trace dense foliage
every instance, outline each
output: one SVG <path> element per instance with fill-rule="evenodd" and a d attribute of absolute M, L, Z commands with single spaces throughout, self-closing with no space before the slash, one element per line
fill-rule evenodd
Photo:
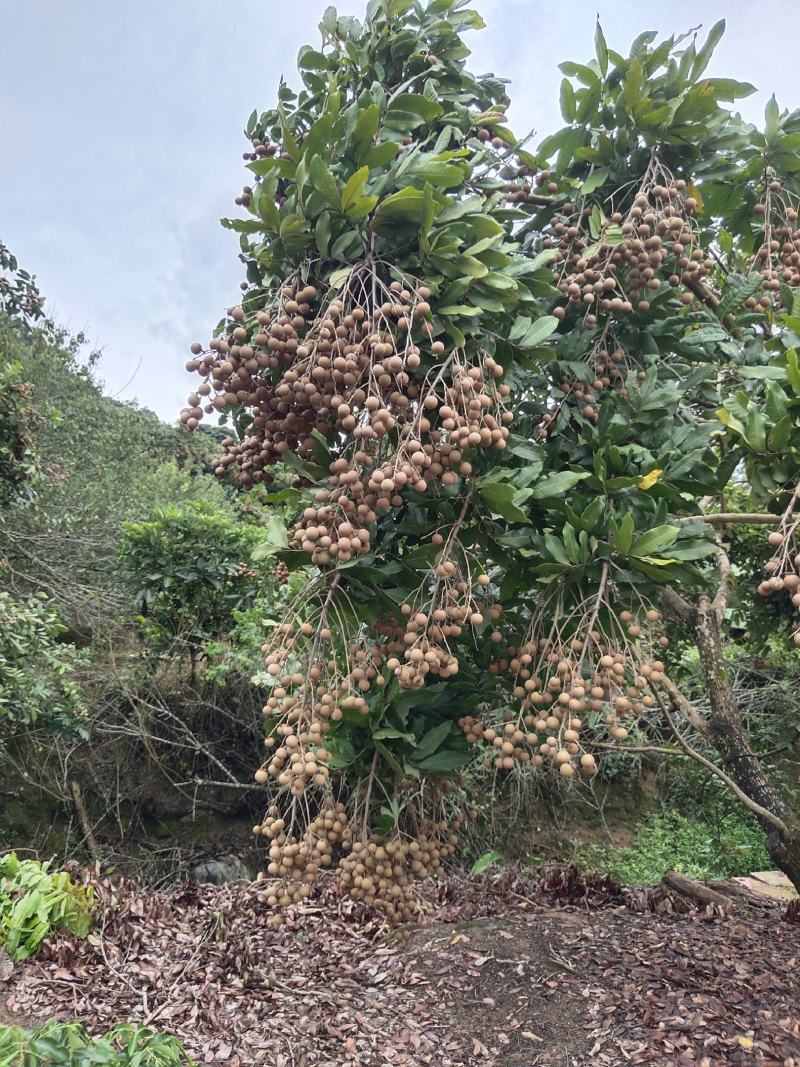
<path fill-rule="evenodd" d="M 142 631 L 155 650 L 182 649 L 195 656 L 205 642 L 226 632 L 232 624 L 232 612 L 250 607 L 256 594 L 258 574 L 248 564 L 259 537 L 257 527 L 243 525 L 231 511 L 199 502 L 187 502 L 182 505 L 163 508 L 149 519 L 123 525 L 120 554 L 123 566 L 134 591 L 135 601 L 142 613 Z"/>
<path fill-rule="evenodd" d="M 42 318 L 44 314 L 44 302 L 36 284 L 35 278 L 27 271 L 19 266 L 17 259 L 4 244 L 0 241 L 0 312 L 23 324 L 28 324 Z"/>
<path fill-rule="evenodd" d="M 58 1065 L 62 1067 L 83 1067 L 86 1063 L 105 1064 L 109 1067 L 192 1067 L 194 1061 L 189 1058 L 178 1039 L 171 1036 L 157 1033 L 136 1024 L 120 1023 L 101 1038 L 90 1036 L 80 1024 L 53 1021 L 31 1030 L 10 1026 L 0 1026 L 0 1067 L 27 1067 L 39 1064 Z"/>
<path fill-rule="evenodd" d="M 72 645 L 60 643 L 58 639 L 65 630 L 54 609 L 35 596 L 19 601 L 0 589 L 0 738 L 15 724 L 33 724 L 59 732 L 80 732 L 84 707 L 83 698 L 72 677 L 81 658 Z"/>
<path fill-rule="evenodd" d="M 657 884 L 666 870 L 673 869 L 695 878 L 728 878 L 747 874 L 754 870 L 768 869 L 770 864 L 762 833 L 755 822 L 740 809 L 717 824 L 701 819 L 690 819 L 674 811 L 648 816 L 637 828 L 632 844 L 612 849 L 605 845 L 593 845 L 577 850 L 576 861 L 584 870 L 606 873 L 622 884 Z"/>
<path fill-rule="evenodd" d="M 13 852 L 0 856 L 0 943 L 13 961 L 22 960 L 37 952 L 44 939 L 60 929 L 68 930 L 84 938 L 90 929 L 93 903 L 93 889 L 75 883 L 66 871 L 50 872 L 49 864 L 30 859 L 22 860 Z"/>
<path fill-rule="evenodd" d="M 248 275 L 241 304 L 230 308 L 207 347 L 195 342 L 187 368 L 202 378 L 181 418 L 190 430 L 215 411 L 234 423 L 216 471 L 246 488 L 295 475 L 274 500 L 295 502 L 295 520 L 286 538 L 273 526 L 273 548 L 286 567 L 313 567 L 288 619 L 264 645 L 273 694 L 266 702 L 268 759 L 255 778 L 278 785 L 277 801 L 257 831 L 268 838 L 276 904 L 300 897 L 321 868 L 337 860 L 342 885 L 400 919 L 412 912 L 411 878 L 439 867 L 461 819 L 451 779 L 477 752 L 501 773 L 531 767 L 593 777 L 603 752 L 648 749 L 707 759 L 685 736 L 698 730 L 733 770 L 726 780 L 763 820 L 777 862 L 800 878 L 795 824 L 785 802 L 757 770 L 740 729 L 719 647 L 731 568 L 724 550 L 726 494 L 744 478 L 774 551 L 761 593 L 798 590 L 796 487 L 800 478 L 798 344 L 800 116 L 768 103 L 762 134 L 726 106 L 753 91 L 748 84 L 705 75 L 722 23 L 699 46 L 694 34 L 657 43 L 653 32 L 639 35 L 627 56 L 609 49 L 598 24 L 594 60 L 562 64 L 561 108 L 566 125 L 530 153 L 506 126 L 508 99 L 501 79 L 469 74 L 461 32 L 483 25 L 464 0 L 370 0 L 365 23 L 328 9 L 320 26 L 322 45 L 299 52 L 300 94 L 281 83 L 278 107 L 250 117 L 248 167 L 254 176 L 236 200 L 250 215 L 223 223 L 239 233 Z M 661 602 L 698 643 L 711 700 L 708 721 L 675 687 Z"/>
<path fill-rule="evenodd" d="M 21 380 L 21 366 L 15 362 L 0 366 L 0 507 L 6 507 L 15 502 L 29 498 L 39 473 L 36 454 L 35 435 L 40 419 L 39 414 L 31 403 L 31 389 L 29 384 Z"/>

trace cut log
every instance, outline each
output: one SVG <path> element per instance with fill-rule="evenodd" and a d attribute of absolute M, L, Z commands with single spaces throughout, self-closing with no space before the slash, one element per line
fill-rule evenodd
<path fill-rule="evenodd" d="M 740 908 L 759 912 L 770 911 L 776 906 L 775 902 L 751 891 L 739 882 L 729 882 L 718 880 L 699 881 L 688 877 L 675 871 L 667 871 L 663 877 L 662 886 L 667 890 L 703 905 L 712 905 L 730 910 Z"/>
<path fill-rule="evenodd" d="M 705 883 L 687 877 L 675 871 L 670 870 L 663 875 L 662 884 L 671 891 L 705 905 L 713 905 L 727 909 L 735 906 L 735 902 L 729 897 L 711 888 Z"/>

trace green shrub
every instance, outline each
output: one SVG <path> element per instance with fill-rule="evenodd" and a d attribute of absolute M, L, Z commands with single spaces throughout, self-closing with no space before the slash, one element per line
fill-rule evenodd
<path fill-rule="evenodd" d="M 184 1050 L 180 1041 L 176 1037 L 156 1033 L 146 1028 L 131 1024 L 119 1024 L 101 1038 L 91 1038 L 82 1026 L 76 1023 L 51 1022 L 32 1030 L 27 1030 L 17 1027 L 0 1026 L 0 1067 L 32 1067 L 40 1065 L 59 1065 L 63 1067 L 85 1067 L 86 1063 L 110 1065 L 114 1067 L 194 1067 L 195 1063 Z"/>
<path fill-rule="evenodd" d="M 32 860 L 22 860 L 13 852 L 0 857 L 0 943 L 13 961 L 20 961 L 35 953 L 44 939 L 59 929 L 65 929 L 85 938 L 90 928 L 93 906 L 93 892 L 91 888 L 75 884 L 66 871 L 49 872 L 49 863 Z"/>
<path fill-rule="evenodd" d="M 666 870 L 673 869 L 692 877 L 733 877 L 772 866 L 764 844 L 763 834 L 754 820 L 745 811 L 737 811 L 725 816 L 715 825 L 700 819 L 691 819 L 673 811 L 650 815 L 638 825 L 634 845 L 612 849 L 597 844 L 577 849 L 574 859 L 584 869 L 608 874 L 623 884 L 653 884 L 659 882 Z"/>
<path fill-rule="evenodd" d="M 0 591 L 0 730 L 9 723 L 37 724 L 55 732 L 82 733 L 83 697 L 71 677 L 83 657 L 72 645 L 57 641 L 66 628 L 60 622 L 54 609 L 37 597 L 16 599 L 4 591 Z"/>
<path fill-rule="evenodd" d="M 122 533 L 121 564 L 142 614 L 141 624 L 143 636 L 155 651 L 188 651 L 194 656 L 205 641 L 224 633 L 230 626 L 233 611 L 251 607 L 259 586 L 258 574 L 249 566 L 252 551 L 260 537 L 259 528 L 241 523 L 232 510 L 198 501 L 159 509 L 148 520 L 124 524 Z"/>

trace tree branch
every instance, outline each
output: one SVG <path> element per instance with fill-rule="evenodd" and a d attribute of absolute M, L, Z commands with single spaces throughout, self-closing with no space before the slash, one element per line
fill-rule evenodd
<path fill-rule="evenodd" d="M 712 513 L 680 517 L 678 521 L 685 523 L 696 521 L 702 521 L 712 525 L 726 525 L 730 524 L 747 525 L 778 525 L 781 521 L 781 517 L 762 513 Z"/>
<path fill-rule="evenodd" d="M 700 280 L 689 277 L 682 277 L 681 282 L 695 294 L 702 303 L 711 310 L 716 312 L 719 306 L 720 302 L 719 298 Z"/>
<path fill-rule="evenodd" d="M 695 707 L 668 676 L 664 675 L 662 683 L 667 691 L 670 695 L 675 705 L 683 712 L 694 727 L 702 736 L 707 736 L 708 730 L 708 723 L 699 713 Z"/>
<path fill-rule="evenodd" d="M 703 766 L 720 779 L 737 797 L 742 803 L 746 807 L 761 819 L 773 826 L 785 837 L 789 837 L 789 830 L 785 822 L 779 817 L 753 800 L 738 786 L 734 780 L 717 766 L 688 744 L 679 731 L 675 722 L 656 687 L 651 685 L 651 689 L 658 704 L 677 741 L 688 757 Z"/>
<path fill-rule="evenodd" d="M 719 624 L 722 622 L 728 602 L 729 584 L 732 569 L 729 557 L 722 546 L 718 544 L 716 558 L 720 579 L 717 591 L 711 603 L 711 607 Z"/>
<path fill-rule="evenodd" d="M 696 614 L 696 608 L 669 586 L 666 586 L 662 592 L 662 602 L 665 612 L 675 620 L 689 626 L 693 624 Z"/>

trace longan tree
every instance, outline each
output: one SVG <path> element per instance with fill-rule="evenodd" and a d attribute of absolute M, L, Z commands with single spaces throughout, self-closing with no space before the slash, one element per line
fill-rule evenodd
<path fill-rule="evenodd" d="M 800 233 L 795 228 L 800 114 L 786 115 L 771 100 L 763 135 L 723 106 L 752 87 L 704 75 L 722 24 L 705 41 L 639 36 L 627 58 L 608 49 L 598 25 L 594 61 L 562 64 L 561 108 L 567 125 L 532 151 L 508 130 L 505 82 L 470 74 L 462 32 L 483 25 L 464 0 L 370 0 L 365 23 L 328 9 L 321 24 L 322 45 L 299 52 L 300 94 L 281 83 L 277 108 L 252 115 L 247 126 L 249 183 L 236 199 L 248 216 L 223 222 L 239 234 L 248 279 L 206 348 L 195 342 L 187 368 L 202 378 L 181 418 L 190 430 L 214 412 L 233 425 L 216 471 L 244 488 L 293 482 L 271 496 L 297 515 L 289 530 L 273 520 L 265 547 L 281 572 L 304 567 L 308 579 L 283 623 L 265 636 L 267 755 L 255 778 L 272 787 L 272 806 L 256 831 L 268 840 L 274 905 L 300 899 L 324 867 L 333 867 L 344 889 L 398 922 L 416 911 L 413 883 L 452 853 L 465 812 L 458 774 L 474 758 L 508 772 L 593 777 L 604 752 L 660 752 L 693 757 L 721 777 L 762 822 L 775 863 L 800 885 L 800 832 L 786 800 L 767 779 L 746 739 L 722 653 L 729 569 L 724 530 L 734 521 L 770 524 L 776 553 L 761 591 L 799 597 L 795 507 L 800 476 L 800 371 L 792 346 L 800 329 Z M 697 644 L 708 682 L 708 709 L 696 708 L 672 681 L 668 616 Z M 758 516 L 728 513 L 725 492 L 745 482 L 758 504 Z"/>

